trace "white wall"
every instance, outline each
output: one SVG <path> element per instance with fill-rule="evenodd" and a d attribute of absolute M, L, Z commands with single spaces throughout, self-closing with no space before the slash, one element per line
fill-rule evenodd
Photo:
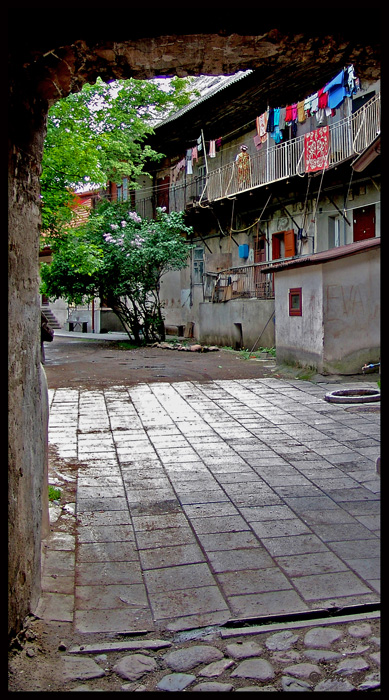
<path fill-rule="evenodd" d="M 294 363 L 305 366 L 321 367 L 324 331 L 323 316 L 322 265 L 314 265 L 306 268 L 302 267 L 284 270 L 275 274 L 275 305 L 276 325 L 275 338 L 277 362 Z M 302 316 L 289 316 L 289 289 L 302 287 Z"/>
<path fill-rule="evenodd" d="M 346 373 L 360 372 L 362 366 L 366 363 L 379 361 L 380 354 L 380 248 L 328 263 L 324 267 L 323 279 L 324 283 L 323 296 L 325 329 L 323 363 L 324 370 Z"/>
<path fill-rule="evenodd" d="M 281 270 L 275 274 L 276 348 L 277 361 L 315 368 L 320 372 L 332 374 L 350 374 L 361 373 L 362 366 L 366 363 L 379 361 L 380 355 L 380 248 L 311 266 Z M 289 288 L 302 287 L 302 316 L 289 316 Z"/>

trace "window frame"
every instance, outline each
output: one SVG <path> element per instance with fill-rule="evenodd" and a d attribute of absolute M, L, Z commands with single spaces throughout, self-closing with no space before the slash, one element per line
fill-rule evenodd
<path fill-rule="evenodd" d="M 193 249 L 193 284 L 203 284 L 203 276 L 205 271 L 204 248 L 199 246 Z M 196 257 L 196 253 L 201 253 L 201 256 L 197 255 Z"/>
<path fill-rule="evenodd" d="M 294 287 L 289 289 L 289 316 L 302 316 L 302 287 L 297 287 L 299 288 Z M 298 299 L 298 307 L 296 308 L 292 300 L 297 297 Z"/>

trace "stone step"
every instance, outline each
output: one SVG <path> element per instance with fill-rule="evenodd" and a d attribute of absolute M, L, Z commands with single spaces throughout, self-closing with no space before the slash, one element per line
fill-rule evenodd
<path fill-rule="evenodd" d="M 42 306 L 41 309 L 42 312 L 45 316 L 47 320 L 49 325 L 53 330 L 62 328 L 51 309 L 45 306 Z"/>

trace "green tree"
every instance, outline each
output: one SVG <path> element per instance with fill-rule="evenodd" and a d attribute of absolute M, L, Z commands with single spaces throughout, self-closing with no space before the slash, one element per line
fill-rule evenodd
<path fill-rule="evenodd" d="M 69 233 L 58 248 L 51 264 L 44 264 L 41 269 L 42 284 L 41 292 L 51 299 L 65 298 L 70 303 L 79 304 L 97 297 L 109 306 L 121 321 L 126 332 L 139 344 L 164 338 L 162 306 L 159 294 L 161 276 L 169 270 L 180 269 L 186 265 L 189 251 L 186 236 L 192 233 L 192 228 L 185 225 L 183 212 L 164 213 L 163 209 L 158 209 L 156 219 L 142 219 L 137 213 L 130 210 L 127 203 L 103 202 L 90 216 L 85 224 Z"/>
<path fill-rule="evenodd" d="M 94 85 L 87 84 L 78 92 L 58 101 L 49 111 L 42 166 L 41 185 L 42 215 L 42 231 L 49 242 L 64 233 L 72 218 L 73 191 L 77 188 L 89 184 L 105 186 L 108 180 L 119 182 L 127 176 L 130 188 L 137 189 L 137 177 L 146 170 L 148 164 L 157 162 L 163 155 L 156 152 L 145 141 L 152 132 L 157 120 L 175 111 L 190 101 L 192 96 L 190 79 L 173 78 L 169 81 L 149 81 L 130 79 L 107 84 L 99 78 Z"/>

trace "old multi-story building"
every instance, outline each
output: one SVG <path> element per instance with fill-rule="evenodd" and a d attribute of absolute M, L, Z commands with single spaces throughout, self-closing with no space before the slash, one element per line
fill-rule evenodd
<path fill-rule="evenodd" d="M 360 82 L 351 65 L 330 73 L 323 68 L 321 84 L 262 84 L 256 71 L 245 71 L 229 78 L 215 79 L 208 92 L 157 126 L 151 145 L 167 156 L 149 180 L 144 179 L 139 190 L 132 193 L 132 204 L 141 215 L 152 216 L 156 206 L 164 206 L 168 211 L 185 209 L 194 231 L 187 269 L 164 276 L 161 290 L 165 305 L 166 326 L 182 327 L 191 322 L 195 337 L 201 341 L 250 348 L 277 344 L 274 282 L 278 267 L 269 268 L 269 262 L 295 261 L 336 248 L 340 257 L 344 246 L 380 235 L 380 82 Z M 377 354 L 376 331 L 374 342 L 366 345 Z M 301 357 L 300 345 L 289 359 Z M 374 298 L 371 303 L 376 310 L 379 299 Z"/>
<path fill-rule="evenodd" d="M 337 260 L 349 258 L 349 245 L 380 235 L 380 81 L 361 83 L 351 64 L 337 70 L 323 68 L 321 82 L 294 82 L 261 81 L 259 71 L 242 71 L 232 76 L 201 77 L 195 80 L 201 96 L 156 126 L 150 145 L 166 157 L 139 180 L 139 189 L 130 191 L 126 179 L 120 184 L 108 183 L 106 196 L 127 201 L 142 216 L 153 217 L 157 207 L 186 212 L 187 220 L 193 227 L 187 267 L 165 275 L 160 283 L 167 331 L 180 333 L 189 326 L 199 342 L 249 348 L 277 346 L 278 356 L 290 361 L 307 362 L 322 369 L 326 364 L 321 354 L 306 349 L 316 345 L 324 327 L 309 321 L 296 332 L 296 320 L 287 332 L 284 310 L 289 319 L 289 301 L 275 295 L 275 284 L 281 270 L 295 270 L 292 289 L 300 289 L 301 264 L 319 253 L 338 249 Z M 374 329 L 363 323 L 361 336 L 374 335 L 371 343 L 353 341 L 351 370 L 355 372 L 366 349 L 370 354 L 366 361 L 380 353 L 377 338 L 377 291 L 374 287 L 373 297 L 363 308 L 374 309 Z M 108 310 L 101 310 L 95 305 L 95 316 L 87 328 L 115 330 L 116 325 Z M 289 334 L 300 339 L 296 346 L 287 338 Z M 321 278 L 314 274 L 322 297 Z M 345 352 L 338 342 L 338 355 Z M 357 316 L 350 324 L 359 324 Z"/>

